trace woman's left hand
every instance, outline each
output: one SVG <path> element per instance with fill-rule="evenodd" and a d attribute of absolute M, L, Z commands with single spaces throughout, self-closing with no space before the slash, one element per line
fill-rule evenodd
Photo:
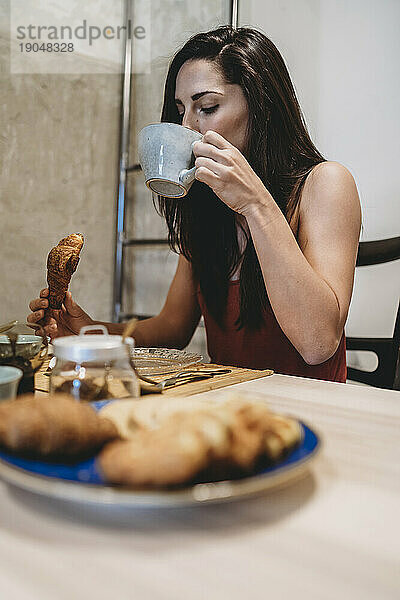
<path fill-rule="evenodd" d="M 196 157 L 195 164 L 196 168 L 195 175 L 196 179 L 208 185 L 224 203 L 237 213 L 245 215 L 246 211 L 270 195 L 261 180 L 253 170 L 240 151 L 217 132 L 210 130 L 205 133 L 202 141 L 198 141 L 193 144 L 193 152 Z"/>

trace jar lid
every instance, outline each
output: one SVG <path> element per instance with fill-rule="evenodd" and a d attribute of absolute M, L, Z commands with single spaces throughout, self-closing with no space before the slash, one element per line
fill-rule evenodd
<path fill-rule="evenodd" d="M 66 336 L 57 338 L 53 340 L 54 353 L 57 358 L 73 361 L 79 363 L 94 361 L 108 361 L 127 357 L 127 346 L 134 347 L 134 340 L 130 337 L 125 338 L 123 343 L 121 335 L 109 335 L 107 329 L 102 325 L 84 326 L 80 331 L 79 335 Z M 88 331 L 96 331 L 101 329 L 104 334 L 98 334 L 84 335 Z"/>

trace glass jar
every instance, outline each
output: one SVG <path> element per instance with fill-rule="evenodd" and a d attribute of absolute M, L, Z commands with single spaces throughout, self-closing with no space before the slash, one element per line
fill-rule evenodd
<path fill-rule="evenodd" d="M 116 335 L 109 335 L 107 329 L 102 325 L 90 325 L 82 328 L 78 336 L 68 336 L 57 338 L 53 340 L 54 355 L 56 356 L 56 364 L 50 375 L 50 393 L 62 392 L 71 394 L 78 400 L 84 400 L 91 401 L 117 398 L 138 397 L 140 393 L 139 383 L 130 363 L 130 355 L 134 346 L 134 340 L 128 337 L 122 342 L 122 336 Z M 97 331 L 102 330 L 103 334 L 84 335 L 90 331 Z"/>

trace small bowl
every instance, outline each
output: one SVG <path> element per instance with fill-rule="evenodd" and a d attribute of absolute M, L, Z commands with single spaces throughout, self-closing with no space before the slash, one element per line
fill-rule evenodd
<path fill-rule="evenodd" d="M 19 334 L 16 343 L 16 355 L 24 358 L 29 359 L 36 355 L 39 351 L 43 341 L 42 336 Z M 0 359 L 8 358 L 12 357 L 12 347 L 9 338 L 5 335 L 0 335 Z"/>
<path fill-rule="evenodd" d="M 16 397 L 17 390 L 19 382 L 23 375 L 23 371 L 18 368 L 10 366 L 0 366 L 0 400 L 12 399 Z"/>

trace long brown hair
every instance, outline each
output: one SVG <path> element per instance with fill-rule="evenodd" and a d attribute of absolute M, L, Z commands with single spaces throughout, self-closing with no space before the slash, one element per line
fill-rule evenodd
<path fill-rule="evenodd" d="M 286 65 L 276 46 L 262 33 L 252 28 L 223 27 L 192 36 L 174 56 L 170 64 L 166 78 L 161 121 L 182 123 L 175 102 L 175 88 L 178 71 L 187 60 L 203 59 L 211 62 L 219 71 L 227 83 L 240 85 L 248 104 L 247 144 L 244 155 L 289 221 L 295 216 L 306 177 L 315 165 L 325 160 L 311 141 Z M 242 257 L 238 246 L 235 213 L 217 197 L 210 187 L 196 180 L 184 199 L 171 199 L 158 195 L 158 210 L 165 218 L 168 226 L 170 247 L 191 261 L 193 273 L 198 282 L 209 311 L 222 328 L 230 277 L 242 258 L 240 274 L 240 312 L 237 322 L 238 327 L 258 328 L 262 322 L 262 313 L 268 301 L 264 280 L 251 237 L 249 237 Z"/>

